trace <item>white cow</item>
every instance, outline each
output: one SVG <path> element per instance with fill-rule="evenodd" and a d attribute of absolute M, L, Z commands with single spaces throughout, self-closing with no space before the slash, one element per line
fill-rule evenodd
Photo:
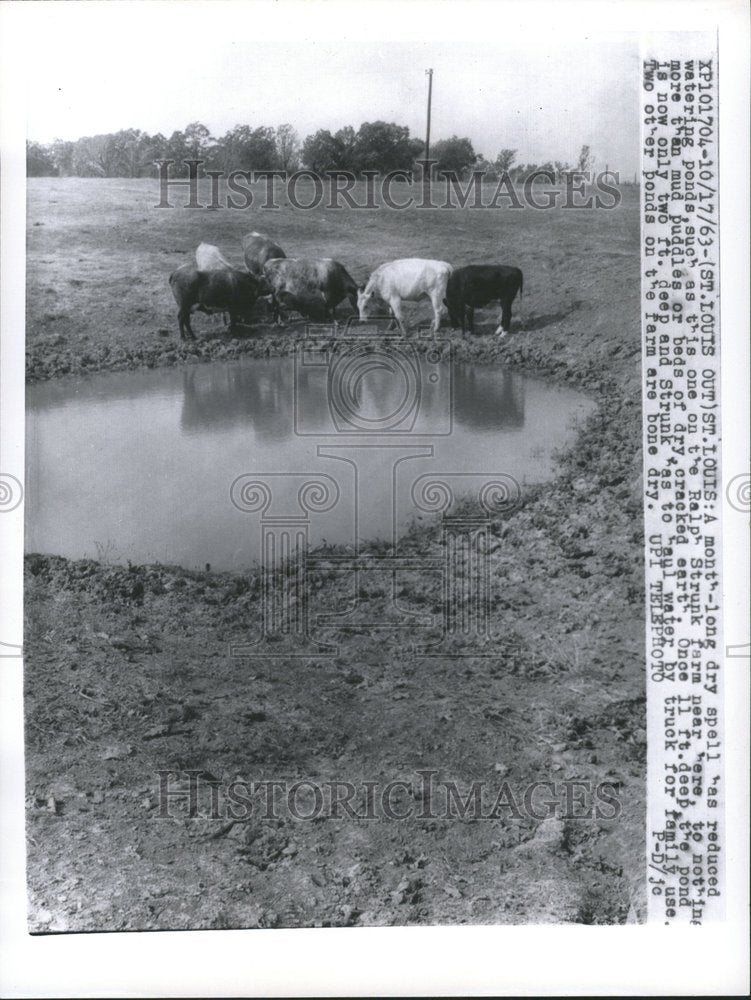
<path fill-rule="evenodd" d="M 232 270 L 234 266 L 228 262 L 216 246 L 201 242 L 197 248 L 195 256 L 196 262 L 196 266 L 199 271 Z"/>
<path fill-rule="evenodd" d="M 452 271 L 451 265 L 443 261 L 426 259 L 412 258 L 392 261 L 382 265 L 372 273 L 364 289 L 358 290 L 357 303 L 361 321 L 365 320 L 370 302 L 374 295 L 380 297 L 390 308 L 404 336 L 407 331 L 401 306 L 402 300 L 415 301 L 427 296 L 432 304 L 434 316 L 431 333 L 436 334 L 440 324 L 447 283 Z"/>

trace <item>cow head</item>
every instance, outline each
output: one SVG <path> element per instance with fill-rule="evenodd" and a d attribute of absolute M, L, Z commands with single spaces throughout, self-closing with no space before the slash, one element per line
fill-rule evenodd
<path fill-rule="evenodd" d="M 329 311 L 325 299 L 320 293 L 311 292 L 303 295 L 290 296 L 290 306 L 306 318 L 315 322 L 325 322 L 329 317 Z"/>
<path fill-rule="evenodd" d="M 264 274 L 257 276 L 257 294 L 261 297 L 270 296 L 272 292 L 271 286 Z"/>
<path fill-rule="evenodd" d="M 369 305 L 373 296 L 373 292 L 369 292 L 363 287 L 358 287 L 357 292 L 357 306 L 360 320 L 363 321 L 367 319 Z"/>

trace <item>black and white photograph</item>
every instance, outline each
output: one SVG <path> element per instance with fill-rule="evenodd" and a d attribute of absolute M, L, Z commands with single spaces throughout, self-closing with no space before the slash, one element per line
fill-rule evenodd
<path fill-rule="evenodd" d="M 26 421 L 0 437 L 0 526 L 8 553 L 1 588 L 23 612 L 0 633 L 3 672 L 17 681 L 19 747 L 11 765 L 23 797 L 23 933 L 33 942 L 147 931 L 247 931 L 250 947 L 264 949 L 267 931 L 349 929 L 338 949 L 370 928 L 625 928 L 705 932 L 738 913 L 736 821 L 749 802 L 728 792 L 742 744 L 734 744 L 748 655 L 744 581 L 731 583 L 748 537 L 747 437 L 731 452 L 726 402 L 747 390 L 747 312 L 725 312 L 748 279 L 720 256 L 720 101 L 724 98 L 719 20 L 659 34 L 646 18 L 609 22 L 600 4 L 500 4 L 154 0 L 2 5 L 24 72 L 15 96 L 3 77 L 3 106 L 18 105 L 21 148 L 3 133 L 3 186 L 24 175 L 12 208 L 23 230 L 3 237 L 3 397 Z M 740 4 L 727 4 L 722 25 L 749 26 Z M 722 982 L 743 991 L 740 950 Z"/>

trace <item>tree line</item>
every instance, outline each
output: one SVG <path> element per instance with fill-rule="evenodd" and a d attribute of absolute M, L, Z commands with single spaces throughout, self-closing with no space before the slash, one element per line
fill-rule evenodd
<path fill-rule="evenodd" d="M 408 128 L 392 122 L 363 122 L 357 130 L 349 125 L 335 132 L 323 129 L 302 139 L 288 122 L 277 127 L 237 125 L 220 137 L 213 137 L 208 128 L 198 121 L 168 136 L 129 129 L 67 141 L 57 139 L 48 144 L 27 141 L 27 176 L 129 177 L 134 178 L 154 176 L 156 160 L 173 160 L 178 171 L 184 159 L 202 160 L 202 171 L 213 170 L 224 172 L 281 170 L 289 172 L 304 168 L 321 175 L 331 171 L 347 171 L 358 175 L 366 171 L 388 172 L 414 170 L 426 147 L 422 139 L 411 136 Z M 430 149 L 430 159 L 435 162 L 434 171 L 437 176 L 450 172 L 462 178 L 474 171 L 482 171 L 491 179 L 507 174 L 517 182 L 538 171 L 552 174 L 558 179 L 570 170 L 590 170 L 593 164 L 589 146 L 583 146 L 578 163 L 574 166 L 558 161 L 525 164 L 516 162 L 517 149 L 501 149 L 492 161 L 475 152 L 470 138 L 455 136 L 437 141 Z"/>

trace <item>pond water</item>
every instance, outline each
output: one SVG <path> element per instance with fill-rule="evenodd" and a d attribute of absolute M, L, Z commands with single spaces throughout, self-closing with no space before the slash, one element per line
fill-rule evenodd
<path fill-rule="evenodd" d="M 319 353 L 272 359 L 253 358 L 131 373 L 111 373 L 32 386 L 27 389 L 27 551 L 124 562 L 176 564 L 191 568 L 242 569 L 258 561 L 263 529 L 286 523 L 299 528 L 312 545 L 325 540 L 355 547 L 358 539 L 394 541 L 411 521 L 453 512 L 462 496 L 479 496 L 490 479 L 513 503 L 514 491 L 550 478 L 554 471 L 552 452 L 571 441 L 577 424 L 595 405 L 581 394 L 495 366 L 446 363 L 445 357 L 344 349 L 334 359 Z"/>

